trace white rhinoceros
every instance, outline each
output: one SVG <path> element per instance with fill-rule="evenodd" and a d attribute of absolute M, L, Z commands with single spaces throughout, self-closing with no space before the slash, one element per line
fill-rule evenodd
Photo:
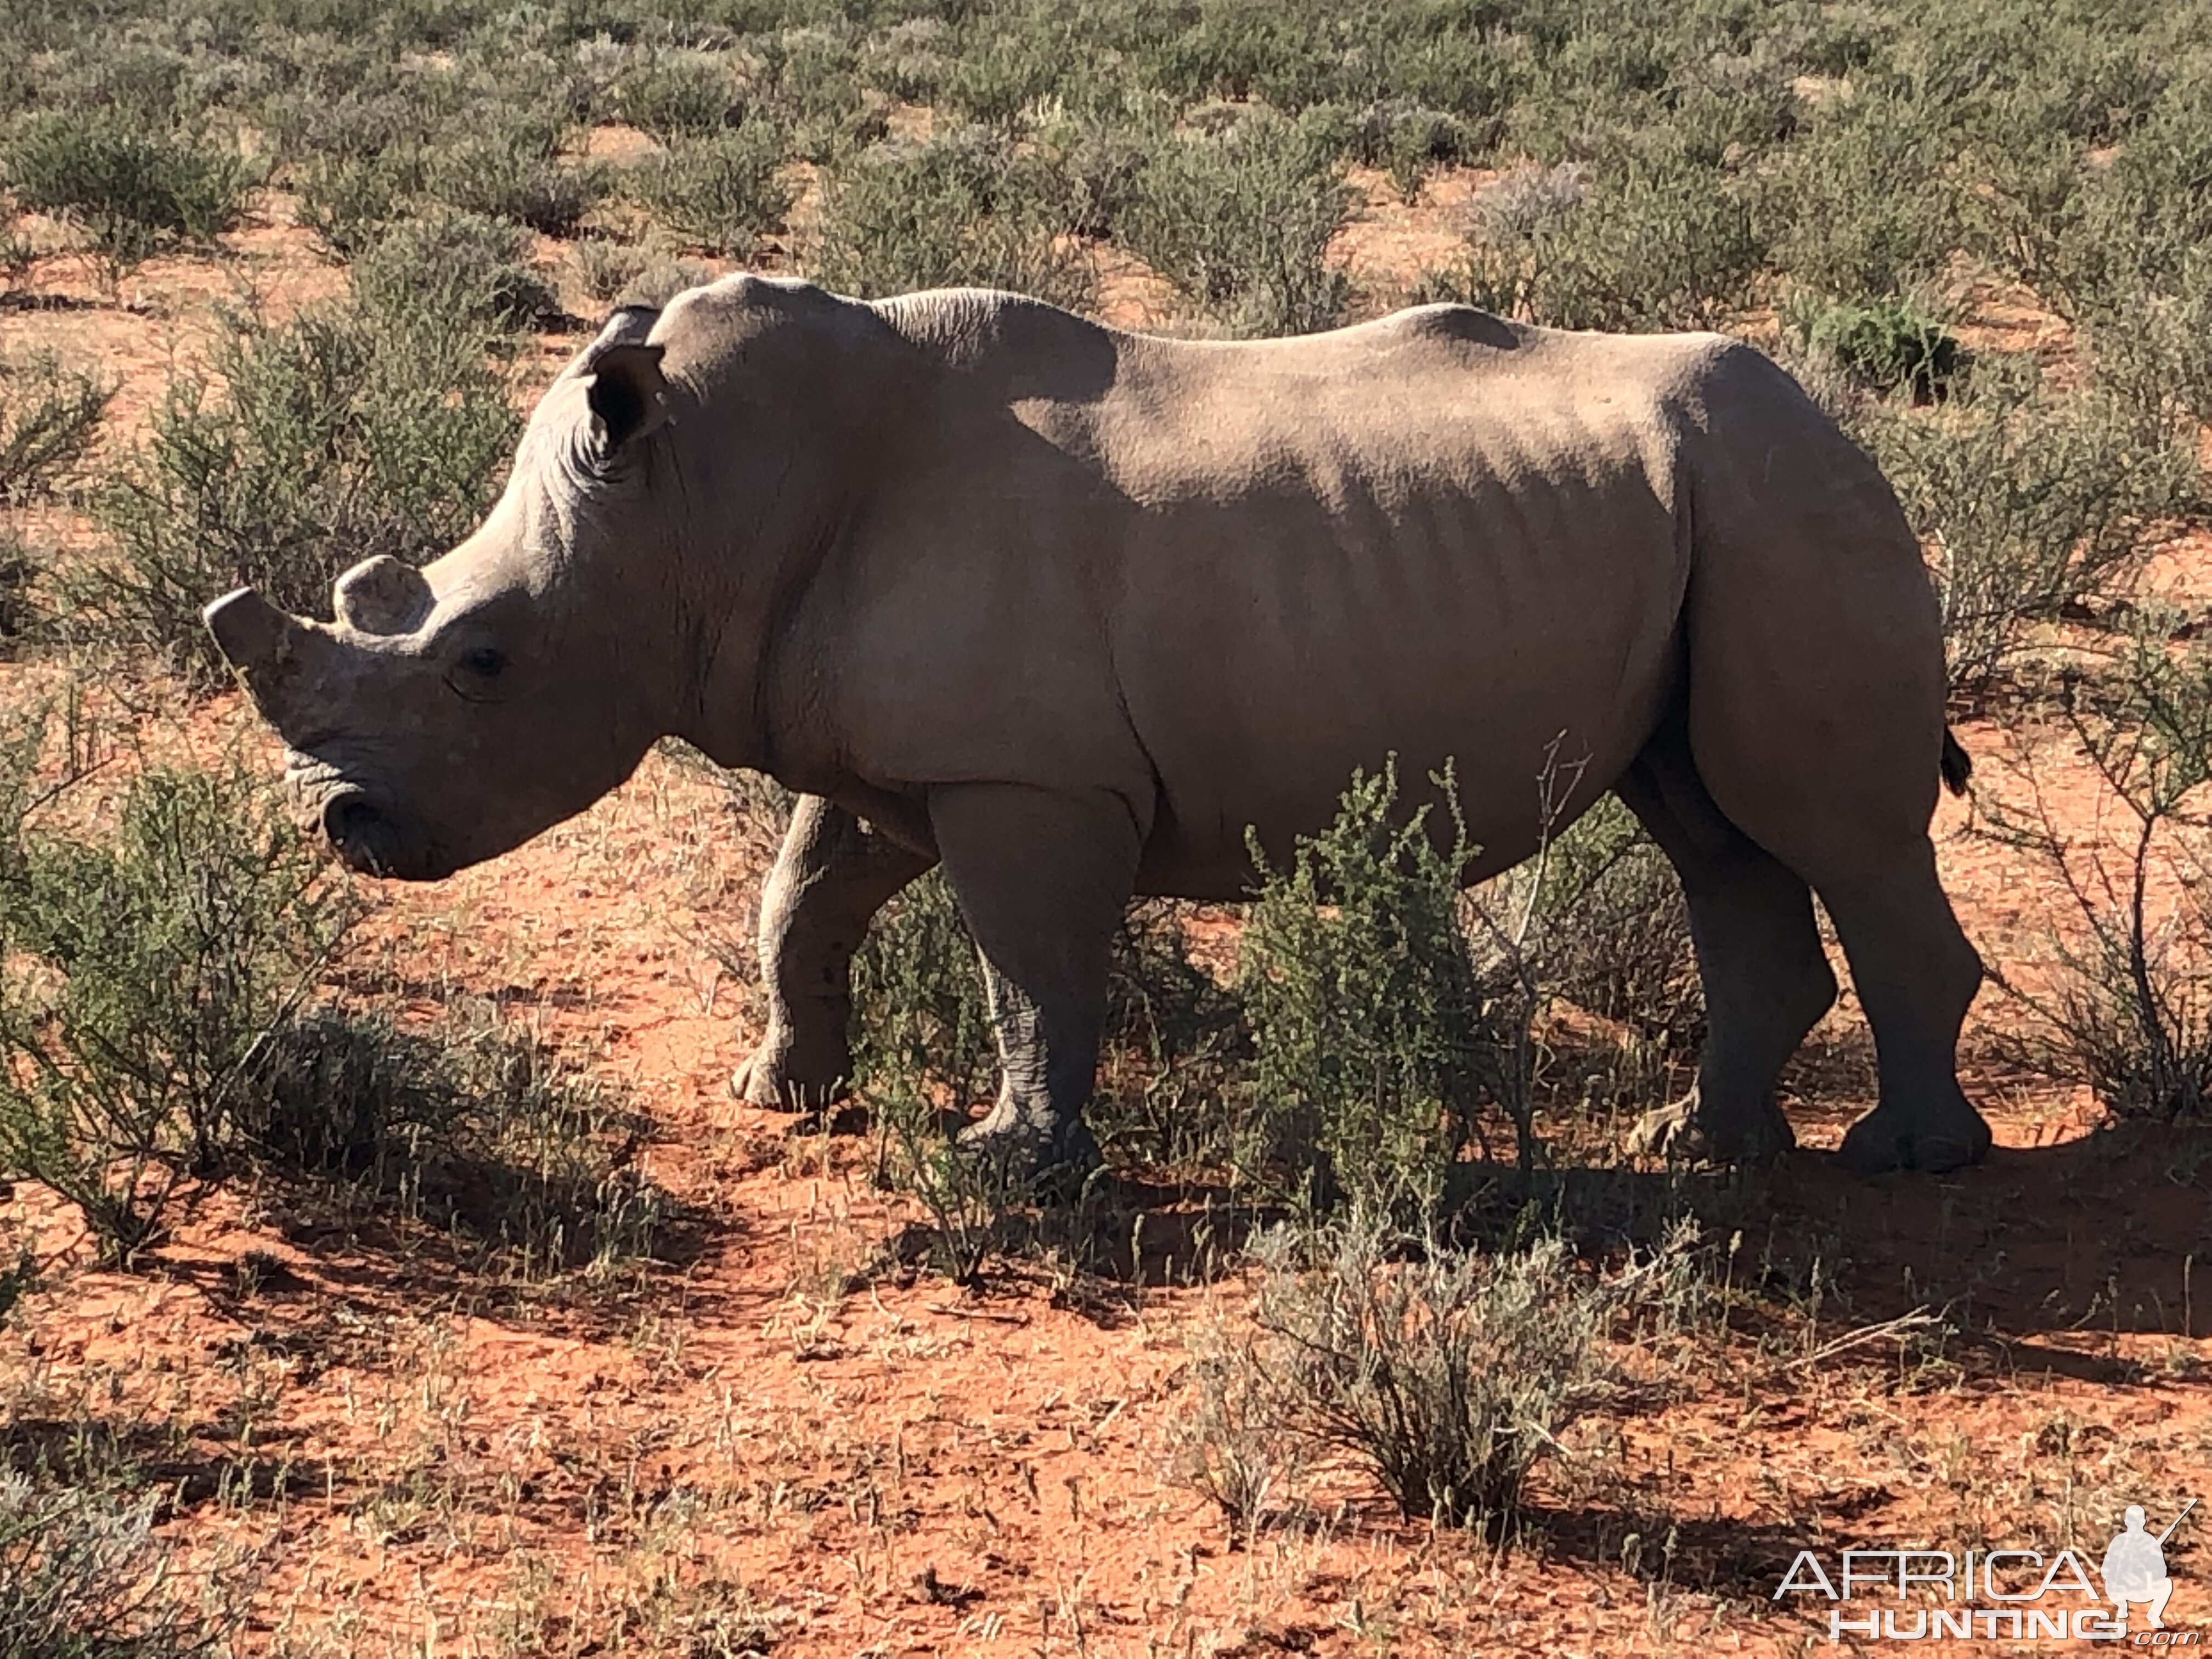
<path fill-rule="evenodd" d="M 1042 1164 L 1084 1163 L 1109 939 L 1133 893 L 1232 900 L 1249 890 L 1248 825 L 1274 859 L 1328 821 L 1351 774 L 1395 752 L 1408 778 L 1455 761 L 1481 878 L 1530 854 L 1542 830 L 1537 779 L 1554 751 L 1577 781 L 1553 827 L 1615 790 L 1674 861 L 1687 890 L 1711 1028 L 1693 1094 L 1646 1124 L 1656 1144 L 1738 1158 L 1792 1144 L 1773 1094 L 1778 1071 L 1836 994 L 1809 903 L 1817 890 L 1839 933 L 1879 1048 L 1880 1099 L 1844 1143 L 1854 1167 L 1946 1170 L 1980 1157 L 1990 1136 L 1955 1082 L 1954 1043 L 1982 970 L 1939 884 L 1928 830 L 1940 774 L 1961 786 L 1967 763 L 1945 729 L 1943 646 L 1921 553 L 1880 472 L 1769 359 L 1723 337 L 1557 333 L 1444 305 L 1307 338 L 1224 344 L 1143 337 L 1009 295 L 952 290 L 862 304 L 800 283 L 739 276 L 612 319 L 535 409 L 503 496 L 478 532 L 422 572 L 380 556 L 337 579 L 334 626 L 292 617 L 244 589 L 209 606 L 208 626 L 292 751 L 291 784 L 338 856 L 357 870 L 429 880 L 510 848 L 613 789 L 664 733 L 803 793 L 762 910 L 772 1017 L 737 1086 L 763 1104 L 827 1096 L 846 1075 L 849 957 L 878 906 L 940 859 L 984 959 L 1005 1073 L 1000 1100 L 970 1139 Z"/>

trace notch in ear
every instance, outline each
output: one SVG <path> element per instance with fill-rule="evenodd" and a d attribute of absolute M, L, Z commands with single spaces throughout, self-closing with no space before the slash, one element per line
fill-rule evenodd
<path fill-rule="evenodd" d="M 617 342 L 605 344 L 594 353 L 587 367 L 586 401 L 598 425 L 600 445 L 605 452 L 612 453 L 656 429 L 666 418 L 667 384 L 661 367 L 664 347 L 639 342 Z"/>

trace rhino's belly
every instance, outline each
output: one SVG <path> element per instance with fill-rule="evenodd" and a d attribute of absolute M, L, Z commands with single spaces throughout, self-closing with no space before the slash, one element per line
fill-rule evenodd
<path fill-rule="evenodd" d="M 1668 676 L 1662 671 L 1634 688 L 1566 684 L 1542 695 L 1437 708 L 1432 719 L 1352 730 L 1288 720 L 1268 744 L 1207 755 L 1202 742 L 1155 746 L 1173 757 L 1159 770 L 1154 825 L 1139 867 L 1139 889 L 1149 895 L 1223 901 L 1246 896 L 1255 878 L 1248 829 L 1271 866 L 1285 867 L 1298 838 L 1320 831 L 1335 816 L 1356 769 L 1370 775 L 1393 765 L 1401 816 L 1427 805 L 1431 837 L 1443 848 L 1452 841 L 1452 799 L 1477 856 L 1468 874 L 1474 881 L 1518 863 L 1568 826 L 1609 789 L 1648 738 L 1668 697 Z"/>

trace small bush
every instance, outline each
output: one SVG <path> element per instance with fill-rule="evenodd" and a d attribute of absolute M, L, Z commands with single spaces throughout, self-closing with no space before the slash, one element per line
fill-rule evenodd
<path fill-rule="evenodd" d="M 2185 799 L 2212 777 L 2212 653 L 2197 644 L 2177 654 L 2169 638 L 2177 617 L 2146 611 L 2106 678 L 2069 690 L 2063 714 L 2075 743 L 2123 814 L 2120 832 L 2087 844 L 2058 822 L 2039 784 L 2026 808 L 1985 804 L 1986 832 L 2027 851 L 2064 896 L 2072 915 L 2049 933 L 2049 984 L 1999 975 L 1999 984 L 2031 1014 L 2031 1030 L 2008 1044 L 2026 1064 L 2069 1085 L 2086 1079 L 2114 1116 L 2203 1120 L 2212 1110 L 2212 964 L 2204 949 L 2212 930 L 2203 882 L 2212 849 Z"/>
<path fill-rule="evenodd" d="M 1917 401 L 1928 401 L 1948 392 L 1964 366 L 1965 353 L 1955 336 L 1905 301 L 1892 300 L 1863 306 L 1841 303 L 1800 308 L 1784 318 L 1807 349 L 1831 356 L 1862 384 L 1880 394 L 1907 390 Z"/>
<path fill-rule="evenodd" d="M 41 715 L 10 737 L 0 854 L 0 1178 L 37 1179 L 76 1204 L 106 1253 L 125 1259 L 160 1236 L 168 1203 L 187 1176 L 211 1174 L 236 1144 L 239 1116 L 261 1057 L 327 962 L 349 918 L 324 860 L 303 844 L 286 818 L 240 775 L 151 770 L 129 786 L 110 838 L 91 841 L 26 822 L 37 801 L 32 781 L 48 724 Z"/>
<path fill-rule="evenodd" d="M 719 274 L 714 267 L 694 260 L 678 259 L 648 263 L 639 273 L 623 283 L 615 296 L 616 305 L 641 305 L 660 309 L 680 293 L 715 282 Z"/>
<path fill-rule="evenodd" d="M 598 1273 L 651 1253 L 670 1209 L 667 1198 L 633 1160 L 651 1126 L 535 1035 L 480 1000 L 451 1002 L 432 1023 L 404 1022 L 383 1007 L 318 1006 L 282 1027 L 258 1059 L 239 1121 L 243 1142 L 281 1166 L 399 1200 L 410 1215 L 455 1236 L 526 1279 L 581 1267 Z"/>
<path fill-rule="evenodd" d="M 1249 1136 L 1252 1097 L 1243 1080 L 1251 1050 L 1251 1036 L 1237 997 L 1190 957 L 1179 907 L 1165 901 L 1143 901 L 1132 907 L 1113 944 L 1109 963 L 1106 1015 L 1098 1078 L 1088 1117 L 1103 1147 L 1119 1163 L 1214 1175 L 1232 1171 Z"/>
<path fill-rule="evenodd" d="M 0 501 L 20 501 L 53 488 L 89 446 L 112 392 L 89 377 L 64 369 L 51 356 L 12 362 L 0 358 Z"/>
<path fill-rule="evenodd" d="M 62 583 L 68 626 L 94 642 L 161 650 L 207 678 L 224 672 L 198 618 L 210 596 L 249 583 L 292 611 L 327 616 L 331 580 L 360 559 L 384 552 L 416 562 L 445 550 L 473 528 L 490 505 L 519 431 L 505 374 L 489 359 L 481 289 L 434 286 L 441 273 L 424 272 L 413 295 L 362 292 L 276 325 L 241 315 L 214 343 L 210 373 L 179 375 L 151 413 L 149 442 L 120 464 L 96 504 L 111 546 Z"/>
<path fill-rule="evenodd" d="M 1308 1237 L 1279 1230 L 1259 1247 L 1265 1273 L 1252 1314 L 1255 1336 L 1199 1376 L 1194 1435 L 1212 1418 L 1229 1425 L 1271 1421 L 1279 1435 L 1314 1453 L 1340 1455 L 1372 1474 L 1407 1517 L 1444 1524 L 1498 1528 L 1519 1507 L 1528 1474 L 1572 1423 L 1610 1398 L 1600 1347 L 1623 1288 L 1578 1271 L 1561 1241 L 1548 1238 L 1522 1253 L 1490 1257 L 1413 1251 L 1407 1240 L 1371 1218 L 1358 1216 Z M 1215 1466 L 1231 1479 L 1231 1441 L 1215 1440 Z"/>
<path fill-rule="evenodd" d="M 1250 1334 L 1237 1331 L 1216 1310 L 1209 1320 L 1186 1332 L 1192 1374 L 1180 1409 L 1167 1423 L 1168 1476 L 1172 1481 L 1212 1501 L 1228 1525 L 1232 1544 L 1249 1547 L 1269 1514 L 1293 1500 L 1310 1456 L 1310 1449 L 1299 1436 L 1287 1431 L 1288 1402 L 1283 1398 L 1279 1375 L 1261 1362 Z"/>
<path fill-rule="evenodd" d="M 1671 1053 L 1693 1048 L 1704 1034 L 1705 1001 L 1691 936 L 1686 899 L 1672 864 L 1618 799 L 1607 797 L 1558 837 L 1551 849 L 1539 914 L 1543 927 L 1541 978 L 1549 993 L 1607 1020 L 1616 1021 Z"/>
<path fill-rule="evenodd" d="M 164 1494 L 154 1492 L 128 1504 L 90 1491 L 44 1487 L 14 1470 L 0 1470 L 0 1659 L 190 1659 L 229 1653 L 231 1639 L 246 1622 L 246 1590 L 234 1569 L 197 1575 L 198 1593 L 190 1596 L 168 1547 L 153 1531 L 154 1520 Z"/>
<path fill-rule="evenodd" d="M 1976 696 L 2021 660 L 2040 627 L 2125 582 L 2141 565 L 2143 526 L 2184 497 L 2194 481 L 2191 459 L 2169 439 L 2147 450 L 2139 440 L 2140 427 L 2098 388 L 2051 391 L 2031 363 L 1985 358 L 1942 409 L 1921 412 L 1886 404 L 1862 410 L 1852 422 L 1855 434 L 1881 465 L 1916 532 L 1932 551 L 1955 694 Z"/>
<path fill-rule="evenodd" d="M 1045 124 L 1035 139 L 1048 191 L 1070 234 L 1100 240 L 1114 235 L 1135 195 L 1149 156 L 1162 139 L 1144 115 L 1139 113 L 1126 121 L 1100 118 L 1064 118 Z"/>
<path fill-rule="evenodd" d="M 628 287 L 645 273 L 652 260 L 643 249 L 621 242 L 592 238 L 576 242 L 571 256 L 579 283 L 588 297 L 600 307 L 611 307 Z"/>
<path fill-rule="evenodd" d="M 794 152 L 799 157 L 822 166 L 835 166 L 885 136 L 890 100 L 867 85 L 853 33 L 823 25 L 787 28 L 773 37 L 755 37 L 752 45 L 761 51 L 770 93 L 767 100 L 778 121 L 791 132 Z"/>
<path fill-rule="evenodd" d="M 1771 209 L 1780 227 L 1774 250 L 1776 266 L 1806 290 L 1831 295 L 1893 298 L 1913 292 L 1940 275 L 1946 259 L 1963 238 L 1956 191 L 1943 176 L 1949 160 L 1946 119 L 1920 102 L 1869 94 L 1841 101 L 1784 152 Z"/>
<path fill-rule="evenodd" d="M 929 1245 L 939 1269 L 957 1283 L 972 1282 L 1004 1238 L 1011 1216 L 1030 1196 L 1018 1182 L 988 1161 L 963 1158 L 945 1131 L 965 1121 L 969 1105 L 990 1093 L 996 1073 L 996 1049 L 975 950 L 949 884 L 939 869 L 913 883 L 879 914 L 853 963 L 854 1090 L 877 1115 L 880 1134 L 878 1178 L 921 1200 L 935 1226 Z"/>
<path fill-rule="evenodd" d="M 766 234 L 780 229 L 796 193 L 780 174 L 786 136 L 769 121 L 756 118 L 736 129 L 683 143 L 635 168 L 625 185 L 631 199 L 691 246 L 738 258 L 750 257 Z"/>
<path fill-rule="evenodd" d="M 33 118 L 7 142 L 4 156 L 8 181 L 22 205 L 70 217 L 86 225 L 100 251 L 118 266 L 134 264 L 170 240 L 208 240 L 236 221 L 252 174 L 244 157 L 210 138 L 186 132 L 136 129 L 118 124 L 109 112 L 85 111 L 52 113 Z"/>
<path fill-rule="evenodd" d="M 962 1109 L 984 1096 L 994 1079 L 996 1055 L 975 951 L 948 881 L 939 869 L 914 882 L 879 913 L 853 962 L 855 1089 L 865 1097 L 875 1088 L 898 1082 L 936 1105 Z"/>
<path fill-rule="evenodd" d="M 1439 166 L 1471 166 L 1488 154 L 1498 135 L 1495 124 L 1474 125 L 1454 114 L 1426 106 L 1401 95 L 1380 100 L 1359 113 L 1352 125 L 1349 146 L 1357 161 L 1387 170 L 1401 199 L 1414 203 L 1428 174 Z"/>
<path fill-rule="evenodd" d="M 531 329 L 562 315 L 557 290 L 529 263 L 530 245 L 526 233 L 512 223 L 470 214 L 447 212 L 431 218 L 404 222 L 389 231 L 361 255 L 351 273 L 354 289 L 374 310 L 393 316 L 434 295 L 441 304 L 460 304 L 489 331 Z"/>
<path fill-rule="evenodd" d="M 1972 199 L 1981 242 L 2065 316 L 2080 317 L 2124 302 L 2133 293 L 2172 293 L 2212 236 L 2212 194 L 2203 187 L 2212 164 L 2212 114 L 2208 114 L 2201 85 L 2170 88 L 2153 112 L 2132 131 L 2106 166 L 2091 165 L 2080 145 L 2041 131 L 2003 135 L 2014 142 L 1987 143 L 1977 155 L 1986 188 Z"/>
<path fill-rule="evenodd" d="M 1683 154 L 1633 155 L 1596 180 L 1580 165 L 1522 166 L 1479 195 L 1462 269 L 1432 285 L 1437 297 L 1457 298 L 1495 312 L 1556 328 L 1607 330 L 1715 327 L 1748 302 L 1766 250 L 1749 204 L 1728 178 Z"/>
<path fill-rule="evenodd" d="M 299 179 L 299 219 L 339 258 L 354 258 L 374 244 L 394 224 L 404 220 L 423 179 L 423 163 L 418 152 L 403 149 L 372 158 L 317 159 Z"/>
<path fill-rule="evenodd" d="M 1248 114 L 1216 136 L 1190 135 L 1163 141 L 1137 179 L 1133 198 L 1118 221 L 1118 236 L 1181 290 L 1205 313 L 1239 334 L 1271 336 L 1311 332 L 1341 321 L 1347 294 L 1346 278 L 1326 263 L 1329 246 L 1352 214 L 1352 197 L 1330 149 L 1312 129 L 1263 110 Z"/>
<path fill-rule="evenodd" d="M 944 285 L 1004 289 L 1069 307 L 1085 303 L 1091 285 L 1081 255 L 1060 241 L 1067 224 L 1035 161 L 1006 141 L 980 128 L 963 128 L 918 144 L 886 144 L 866 152 L 828 178 L 812 269 L 825 287 L 868 299 Z"/>
<path fill-rule="evenodd" d="M 620 120 L 668 144 L 713 134 L 739 124 L 747 106 L 744 93 L 728 58 L 711 52 L 672 52 L 641 56 L 621 72 L 613 88 L 614 112 Z"/>
<path fill-rule="evenodd" d="M 1283 1183 L 1313 1212 L 1324 1214 L 1347 1200 L 1376 1213 L 1435 1217 L 1468 1139 L 1493 1033 L 1460 920 L 1458 875 L 1474 854 L 1462 834 L 1440 851 L 1429 833 L 1430 807 L 1399 811 L 1395 763 L 1374 776 L 1356 774 L 1331 827 L 1297 843 L 1287 868 L 1271 868 L 1255 840 L 1251 856 L 1262 873 L 1243 938 L 1239 988 L 1255 1041 L 1252 1085 L 1261 1106 L 1245 1164 L 1263 1182 Z"/>
<path fill-rule="evenodd" d="M 2087 356 L 2099 382 L 2134 414 L 2136 428 L 2150 441 L 2191 441 L 2197 428 L 2212 424 L 2212 246 L 2191 250 L 2162 283 L 2144 281 L 2125 284 L 2087 311 L 2082 319 Z"/>
<path fill-rule="evenodd" d="M 568 235 L 607 191 L 606 173 L 594 163 L 568 163 L 558 157 L 558 134 L 527 125 L 460 140 L 428 153 L 423 168 L 423 191 L 428 196 L 462 212 L 508 220 L 550 235 Z"/>

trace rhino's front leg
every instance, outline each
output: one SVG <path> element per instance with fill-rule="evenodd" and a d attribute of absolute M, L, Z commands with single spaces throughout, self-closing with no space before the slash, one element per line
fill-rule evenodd
<path fill-rule="evenodd" d="M 1065 793 L 1014 785 L 961 785 L 931 792 L 931 821 L 945 869 L 982 961 L 1004 1076 L 995 1107 L 962 1136 L 963 1148 L 1018 1180 L 1042 1175 L 1078 1178 L 1097 1164 L 1098 1148 L 1081 1115 L 1095 1081 L 1110 939 L 1132 895 L 1141 835 L 1128 801 L 1105 791 Z"/>
<path fill-rule="evenodd" d="M 757 936 L 769 1006 L 767 1027 L 759 1046 L 731 1080 L 734 1094 L 755 1105 L 795 1109 L 821 1106 L 842 1096 L 849 1080 L 850 963 L 872 917 L 891 896 L 932 866 L 933 860 L 890 840 L 846 810 L 815 795 L 798 799 L 781 849 L 763 892 Z"/>

